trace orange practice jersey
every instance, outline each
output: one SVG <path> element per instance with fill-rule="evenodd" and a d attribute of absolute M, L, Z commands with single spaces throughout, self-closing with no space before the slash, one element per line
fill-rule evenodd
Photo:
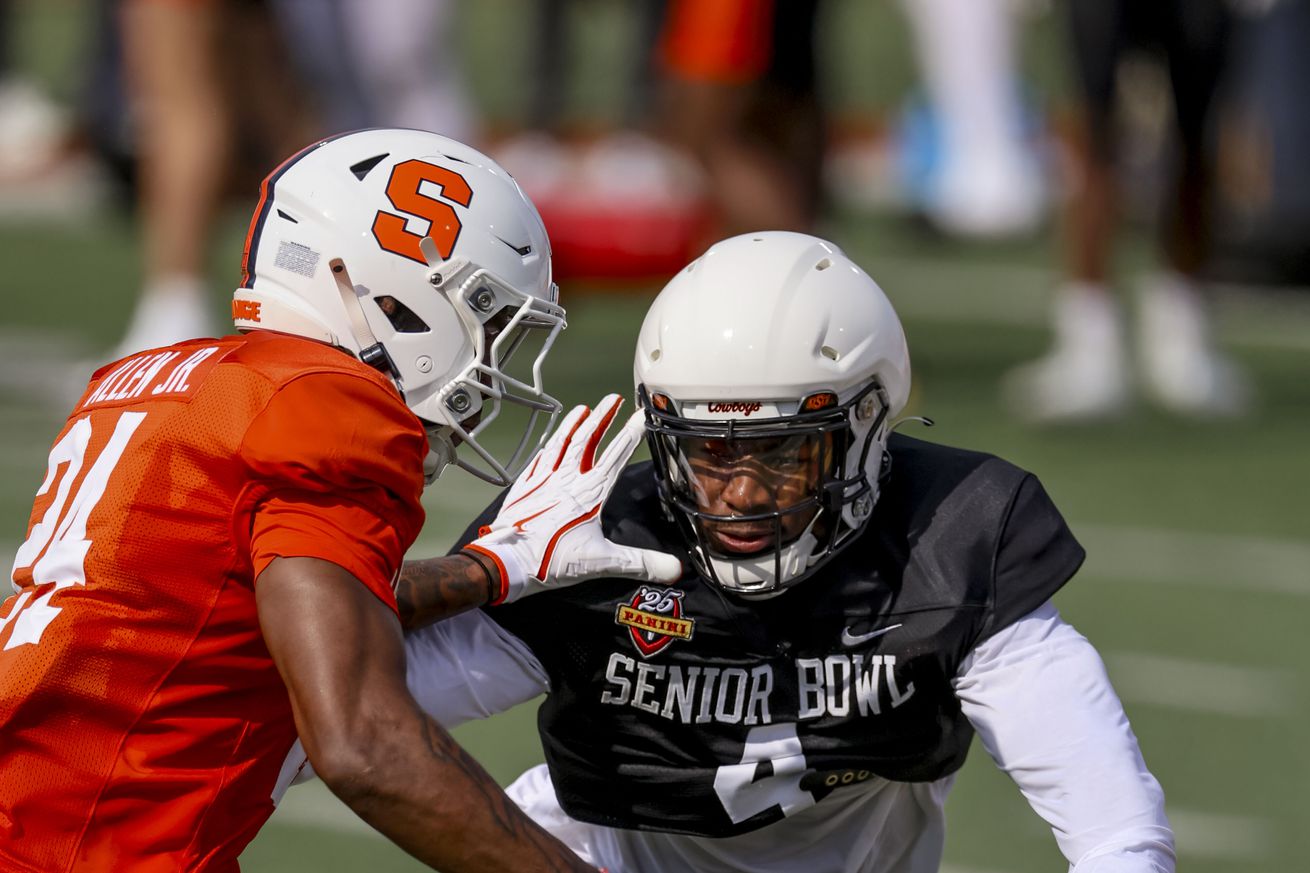
<path fill-rule="evenodd" d="M 259 632 L 254 580 L 276 556 L 313 556 L 341 565 L 394 609 L 392 585 L 403 555 L 421 528 L 422 461 L 427 448 L 422 426 L 384 377 L 337 350 L 302 339 L 257 331 L 247 336 L 192 341 L 132 356 L 98 371 L 55 443 L 13 571 L 14 592 L 0 608 L 0 871 L 136 873 L 237 870 L 237 857 L 272 811 L 271 790 L 295 735 L 288 694 Z"/>

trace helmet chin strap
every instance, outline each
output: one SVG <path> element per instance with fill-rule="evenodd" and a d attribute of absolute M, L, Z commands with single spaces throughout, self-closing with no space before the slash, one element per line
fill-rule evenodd
<path fill-rule="evenodd" d="M 893 422 L 889 427 L 889 433 L 895 431 L 905 424 L 912 422 L 916 422 L 921 424 L 926 427 L 931 427 L 935 425 L 935 421 L 931 418 L 925 416 L 909 415 L 901 418 Z"/>
<path fill-rule="evenodd" d="M 360 360 L 391 378 L 403 397 L 404 390 L 398 371 L 385 348 L 377 339 L 367 321 L 357 292 L 343 261 L 338 258 L 328 262 L 356 341 L 360 348 L 359 356 Z M 448 427 L 442 426 L 428 430 L 429 451 L 425 456 L 423 469 L 425 484 L 430 484 L 437 479 L 445 468 L 456 461 L 456 451 Z M 425 255 L 432 256 L 436 254 L 435 245 L 428 236 L 420 244 Z"/>
<path fill-rule="evenodd" d="M 429 485 L 437 479 L 446 467 L 455 461 L 456 455 L 455 449 L 447 428 L 443 427 L 428 430 L 429 451 L 424 459 L 424 470 L 425 484 Z"/>
<path fill-rule="evenodd" d="M 333 275 L 355 339 L 360 348 L 358 355 L 361 361 L 391 378 L 403 395 L 403 388 L 398 371 L 385 348 L 376 338 L 367 321 L 355 287 L 343 262 L 339 257 L 328 262 Z"/>

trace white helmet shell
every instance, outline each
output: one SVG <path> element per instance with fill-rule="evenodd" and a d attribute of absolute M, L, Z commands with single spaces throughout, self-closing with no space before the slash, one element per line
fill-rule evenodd
<path fill-rule="evenodd" d="M 635 381 L 647 407 L 652 446 L 663 479 L 678 475 L 659 459 L 674 443 L 661 444 L 661 433 L 711 432 L 714 425 L 732 423 L 738 434 L 769 426 L 803 429 L 815 419 L 808 409 L 829 409 L 824 430 L 846 429 L 845 452 L 825 537 L 811 526 L 802 536 L 777 548 L 776 554 L 742 558 L 711 552 L 694 518 L 679 520 L 703 574 L 730 591 L 747 596 L 772 595 L 807 575 L 864 529 L 876 501 L 886 441 L 892 420 L 902 412 L 910 394 L 910 365 L 904 331 L 890 302 L 876 282 L 832 243 L 800 233 L 762 231 L 719 242 L 670 281 L 653 303 L 640 330 L 634 365 Z M 671 497 L 678 483 L 664 480 L 660 491 L 675 519 L 689 510 Z"/>
<path fill-rule="evenodd" d="M 294 334 L 336 345 L 392 377 L 412 411 L 428 426 L 434 453 L 429 457 L 429 480 L 451 459 L 488 481 L 507 484 L 535 447 L 534 434 L 546 435 L 560 406 L 541 386 L 541 363 L 565 319 L 552 278 L 549 240 L 539 214 L 511 176 L 485 154 L 449 138 L 419 130 L 377 129 L 351 133 L 319 142 L 292 156 L 265 179 L 246 243 L 241 287 L 234 293 L 233 316 L 238 330 L 264 329 Z M 504 400 L 524 406 L 532 412 L 518 445 L 502 462 L 477 439 L 500 413 Z M 545 332 L 526 377 L 512 377 L 502 368 L 529 329 Z M 467 444 L 478 460 L 455 459 L 455 442 Z"/>

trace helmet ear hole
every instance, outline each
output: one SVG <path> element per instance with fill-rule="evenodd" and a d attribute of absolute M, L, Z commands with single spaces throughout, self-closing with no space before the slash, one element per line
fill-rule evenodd
<path fill-rule="evenodd" d="M 430 331 L 430 327 L 407 306 L 392 296 L 380 296 L 375 299 L 379 308 L 388 319 L 397 333 L 422 333 Z"/>

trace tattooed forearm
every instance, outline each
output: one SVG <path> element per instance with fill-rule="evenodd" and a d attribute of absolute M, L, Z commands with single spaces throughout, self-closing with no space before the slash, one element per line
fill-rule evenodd
<path fill-rule="evenodd" d="M 407 629 L 414 629 L 490 602 L 498 588 L 498 582 L 484 565 L 475 558 L 467 553 L 408 562 L 403 565 L 396 587 L 396 596 L 402 625 Z"/>
<path fill-rule="evenodd" d="M 464 791 L 461 795 L 467 814 L 461 825 L 463 831 L 477 830 L 502 850 L 516 856 L 513 869 L 541 869 L 564 872 L 592 869 L 524 814 L 497 785 L 471 755 L 456 743 L 445 730 L 419 713 L 423 723 L 422 736 L 432 758 L 439 766 L 453 767 L 464 784 Z M 481 830 L 489 826 L 493 832 Z"/>

